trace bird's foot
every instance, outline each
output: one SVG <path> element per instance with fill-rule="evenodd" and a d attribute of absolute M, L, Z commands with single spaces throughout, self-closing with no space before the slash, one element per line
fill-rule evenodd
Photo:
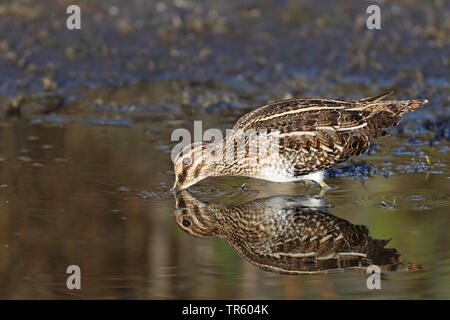
<path fill-rule="evenodd" d="M 304 180 L 304 184 L 306 190 L 307 189 L 310 187 L 311 181 L 312 180 Z"/>
<path fill-rule="evenodd" d="M 321 188 L 322 189 L 328 190 L 333 188 L 331 188 L 331 187 L 327 185 L 324 181 L 319 181 L 317 182 Z"/>
<path fill-rule="evenodd" d="M 321 188 L 319 194 L 320 196 L 324 196 L 327 190 L 331 189 L 331 187 L 327 185 L 324 181 L 319 181 L 317 182 Z"/>
<path fill-rule="evenodd" d="M 317 183 L 320 187 L 320 190 L 319 195 L 322 196 L 326 193 L 327 189 L 328 190 L 332 188 L 329 186 L 322 180 L 317 181 L 313 180 L 306 180 L 305 178 L 304 182 L 305 190 L 308 190 L 311 184 L 311 181 L 313 181 Z"/>

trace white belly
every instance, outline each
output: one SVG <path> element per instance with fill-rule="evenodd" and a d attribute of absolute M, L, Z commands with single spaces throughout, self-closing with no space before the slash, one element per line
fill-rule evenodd
<path fill-rule="evenodd" d="M 325 177 L 324 171 L 319 171 L 304 175 L 300 176 L 295 176 L 289 175 L 285 172 L 276 171 L 268 169 L 266 169 L 261 173 L 261 177 L 259 177 L 259 178 L 275 182 L 290 182 L 306 180 L 311 180 L 316 182 L 320 182 L 324 180 L 324 175 Z"/>

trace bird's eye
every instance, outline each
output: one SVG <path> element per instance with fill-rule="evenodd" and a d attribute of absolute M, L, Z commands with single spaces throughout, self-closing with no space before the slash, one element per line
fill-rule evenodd
<path fill-rule="evenodd" d="M 182 223 L 184 227 L 188 228 L 189 226 L 190 228 L 191 222 L 189 221 L 191 220 L 183 219 Z"/>
<path fill-rule="evenodd" d="M 188 165 L 191 163 L 191 159 L 189 157 L 185 157 L 182 161 L 183 165 L 187 166 Z"/>

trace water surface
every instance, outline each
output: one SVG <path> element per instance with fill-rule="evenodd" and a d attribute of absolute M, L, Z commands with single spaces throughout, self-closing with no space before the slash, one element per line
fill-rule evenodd
<path fill-rule="evenodd" d="M 309 275 L 282 275 L 261 270 L 239 256 L 235 250 L 219 237 L 196 238 L 183 231 L 176 222 L 176 199 L 168 191 L 174 179 L 168 140 L 172 128 L 161 126 L 133 126 L 51 121 L 21 122 L 3 122 L 0 128 L 0 283 L 0 298 L 133 298 L 273 298 L 278 299 L 329 298 L 450 298 L 450 265 L 448 200 L 449 192 L 448 152 L 437 146 L 433 148 L 410 145 L 400 135 L 381 138 L 372 153 L 329 173 L 328 185 L 334 186 L 323 199 L 330 213 L 357 225 L 365 225 L 374 239 L 392 239 L 386 247 L 397 249 L 403 262 L 421 266 L 418 270 L 384 272 L 382 279 L 382 290 L 368 290 L 366 286 L 367 274 L 358 270 Z M 313 197 L 319 193 L 318 189 L 305 190 L 302 184 L 279 184 L 244 178 L 210 178 L 190 189 L 199 201 L 212 201 L 226 205 L 250 202 L 261 198 L 279 195 L 305 194 Z M 82 272 L 82 291 L 71 291 L 66 288 L 66 267 L 73 264 L 80 265 Z M 216 122 L 218 127 L 226 126 L 227 121 Z M 405 147 L 399 152 L 398 145 Z"/>

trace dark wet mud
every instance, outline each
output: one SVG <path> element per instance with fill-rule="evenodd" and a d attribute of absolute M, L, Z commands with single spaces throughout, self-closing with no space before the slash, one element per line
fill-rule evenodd
<path fill-rule="evenodd" d="M 65 26 L 67 1 L 1 1 L 0 6 L 0 298 L 133 298 L 186 298 L 295 299 L 450 298 L 449 197 L 450 122 L 449 97 L 450 7 L 446 1 L 393 1 L 381 3 L 382 30 L 368 30 L 365 25 L 367 3 L 358 1 L 172 1 L 76 1 L 82 11 L 82 31 L 68 31 Z M 427 98 L 429 103 L 406 115 L 401 123 L 373 143 L 369 152 L 327 172 L 327 184 L 333 187 L 320 199 L 329 214 L 365 228 L 373 239 L 392 239 L 385 247 L 397 251 L 399 261 L 386 263 L 381 290 L 367 290 L 364 270 L 349 270 L 331 260 L 334 272 L 294 275 L 284 275 L 258 268 L 222 235 L 199 238 L 185 232 L 176 219 L 183 207 L 169 190 L 174 180 L 170 151 L 177 142 L 169 139 L 176 128 L 192 129 L 194 120 L 203 120 L 203 128 L 230 129 L 239 116 L 266 102 L 294 97 L 360 98 L 395 89 L 394 99 Z M 286 195 L 319 198 L 319 189 L 293 183 L 281 184 L 237 177 L 207 179 L 189 189 L 198 203 L 212 203 L 227 208 L 243 210 L 250 203 L 261 203 L 270 198 L 285 199 Z M 66 267 L 75 264 L 82 269 L 82 291 L 66 289 Z"/>

